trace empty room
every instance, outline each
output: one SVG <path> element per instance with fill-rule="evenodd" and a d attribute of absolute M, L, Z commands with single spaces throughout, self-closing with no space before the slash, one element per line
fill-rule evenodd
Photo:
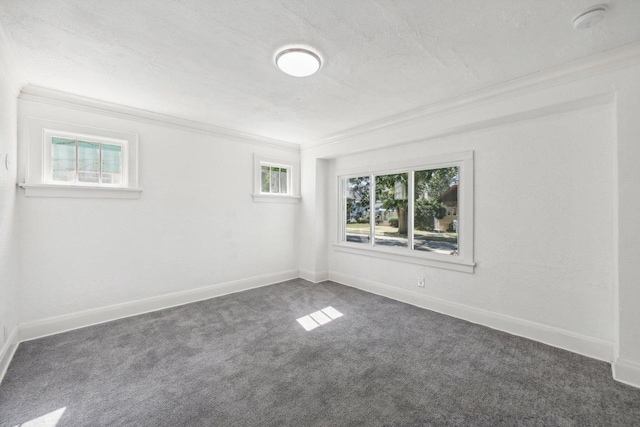
<path fill-rule="evenodd" d="M 0 0 L 0 427 L 147 426 L 640 426 L 640 0 L 536 0 L 349 0 L 214 0 Z"/>

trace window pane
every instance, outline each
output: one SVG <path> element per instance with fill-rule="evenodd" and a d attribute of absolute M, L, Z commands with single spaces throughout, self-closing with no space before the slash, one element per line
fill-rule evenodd
<path fill-rule="evenodd" d="M 102 156 L 102 183 L 107 184 L 122 184 L 122 147 L 119 145 L 101 144 Z"/>
<path fill-rule="evenodd" d="M 63 138 L 53 137 L 52 140 L 51 154 L 52 170 L 52 180 L 62 182 L 73 182 L 74 180 L 76 157 L 76 153 L 75 140 Z"/>
<path fill-rule="evenodd" d="M 414 249 L 418 250 L 451 255 L 458 255 L 458 193 L 459 171 L 458 167 L 449 167 L 415 172 L 415 205 L 414 228 Z"/>
<path fill-rule="evenodd" d="M 271 167 L 271 177 L 270 182 L 271 186 L 270 191 L 272 193 L 279 193 L 280 191 L 280 185 L 279 187 L 280 179 L 280 168 Z"/>
<path fill-rule="evenodd" d="M 346 229 L 345 236 L 347 242 L 366 243 L 370 243 L 370 176 L 350 178 L 345 180 L 345 202 L 344 207 L 346 214 Z"/>
<path fill-rule="evenodd" d="M 78 141 L 78 182 L 95 183 L 99 183 L 99 144 L 91 142 Z"/>
<path fill-rule="evenodd" d="M 267 166 L 261 166 L 261 191 L 264 193 L 269 193 L 270 191 L 270 168 Z"/>
<path fill-rule="evenodd" d="M 394 174 L 376 176 L 375 231 L 375 245 L 404 247 L 408 247 L 408 199 L 407 195 L 408 187 L 408 173 Z"/>
<path fill-rule="evenodd" d="M 281 168 L 280 171 L 280 193 L 285 194 L 287 194 L 288 190 L 288 186 L 287 188 L 288 182 L 287 183 L 288 175 L 288 170 L 285 168 Z"/>

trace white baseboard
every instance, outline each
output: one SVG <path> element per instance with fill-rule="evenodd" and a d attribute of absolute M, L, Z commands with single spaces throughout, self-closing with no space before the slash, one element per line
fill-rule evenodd
<path fill-rule="evenodd" d="M 640 388 L 640 363 L 622 359 L 618 359 L 615 363 L 612 364 L 612 370 L 614 379 L 625 384 Z"/>
<path fill-rule="evenodd" d="M 603 340 L 542 324 L 444 300 L 380 283 L 336 272 L 330 270 L 329 279 L 335 282 L 427 309 L 461 319 L 560 348 L 610 363 L 613 359 L 613 343 Z"/>
<path fill-rule="evenodd" d="M 291 270 L 228 282 L 195 289 L 172 293 L 130 302 L 103 307 L 19 324 L 19 342 L 26 341 L 71 330 L 128 317 L 203 300 L 264 286 L 292 279 L 299 278 L 299 270 Z"/>
<path fill-rule="evenodd" d="M 329 271 L 323 271 L 319 272 L 302 269 L 299 270 L 300 278 L 304 279 L 313 283 L 319 283 L 325 281 L 329 279 Z"/>
<path fill-rule="evenodd" d="M 525 320 L 439 299 L 414 292 L 332 271 L 326 272 L 314 272 L 302 270 L 291 270 L 283 272 L 254 277 L 120 304 L 24 323 L 15 328 L 0 351 L 0 382 L 1 382 L 19 342 L 132 316 L 264 286 L 300 277 L 315 283 L 328 280 L 451 316 L 574 352 L 600 360 L 611 362 L 613 358 L 613 343 L 603 340 L 586 336 L 569 331 Z M 619 359 L 612 367 L 614 379 L 640 388 L 640 364 Z"/>
<path fill-rule="evenodd" d="M 18 335 L 19 327 L 15 326 L 9 335 L 6 341 L 3 346 L 0 350 L 0 385 L 16 350 L 18 345 Z"/>

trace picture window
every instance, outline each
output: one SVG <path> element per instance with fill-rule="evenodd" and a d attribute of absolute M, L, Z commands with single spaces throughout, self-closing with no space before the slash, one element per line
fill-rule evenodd
<path fill-rule="evenodd" d="M 462 153 L 457 155 L 444 156 L 431 164 L 428 160 L 423 163 L 388 171 L 383 170 L 352 175 L 339 174 L 340 190 L 340 220 L 338 248 L 352 248 L 383 257 L 387 255 L 432 260 L 439 266 L 438 262 L 460 264 L 464 266 L 460 271 L 467 271 L 473 267 L 473 153 Z"/>

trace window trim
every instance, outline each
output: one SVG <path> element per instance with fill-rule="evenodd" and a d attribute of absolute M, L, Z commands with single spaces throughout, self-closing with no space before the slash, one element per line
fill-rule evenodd
<path fill-rule="evenodd" d="M 138 138 L 137 134 L 31 117 L 27 117 L 24 128 L 20 129 L 19 137 L 26 147 L 25 182 L 18 185 L 25 190 L 26 197 L 61 197 L 84 198 L 112 198 L 139 199 L 142 191 L 138 186 Z M 51 161 L 50 140 L 46 139 L 52 135 L 56 136 L 71 135 L 76 139 L 80 137 L 89 138 L 91 142 L 101 142 L 110 143 L 114 141 L 121 144 L 125 141 L 126 152 L 123 151 L 123 183 L 118 185 L 87 183 L 65 183 L 51 180 Z"/>
<path fill-rule="evenodd" d="M 418 159 L 375 167 L 341 171 L 337 172 L 338 198 L 338 215 L 337 240 L 332 247 L 337 251 L 369 256 L 471 273 L 474 273 L 474 235 L 473 180 L 474 176 L 473 163 L 473 151 L 464 152 Z M 355 243 L 346 241 L 346 212 L 344 208 L 345 188 L 345 180 L 354 177 L 371 176 L 371 182 L 370 192 L 375 195 L 375 176 L 400 173 L 409 172 L 408 227 L 410 231 L 407 237 L 408 243 L 407 248 L 397 248 L 376 246 L 374 234 L 375 215 L 370 214 L 370 242 L 366 244 Z M 455 256 L 413 250 L 414 208 L 414 172 L 453 166 L 459 167 L 458 226 L 458 247 L 459 255 Z M 375 206 L 375 197 L 370 197 L 370 212 L 374 212 Z"/>
<path fill-rule="evenodd" d="M 255 202 L 259 202 L 294 203 L 298 203 L 300 199 L 299 192 L 299 188 L 298 167 L 294 162 L 281 159 L 272 158 L 261 156 L 256 154 L 254 157 L 254 183 L 252 197 Z M 262 166 L 285 168 L 288 170 L 287 177 L 287 193 L 266 193 L 262 192 L 261 171 Z"/>

